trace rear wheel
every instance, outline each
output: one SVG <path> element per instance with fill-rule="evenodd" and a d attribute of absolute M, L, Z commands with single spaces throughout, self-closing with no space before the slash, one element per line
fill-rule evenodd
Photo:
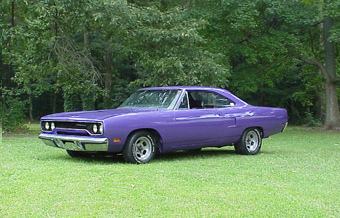
<path fill-rule="evenodd" d="M 247 155 L 253 155 L 257 154 L 260 150 L 261 149 L 262 141 L 261 134 L 259 130 L 255 128 L 249 128 L 244 131 L 239 142 L 236 144 L 234 146 L 237 153 Z"/>
<path fill-rule="evenodd" d="M 147 131 L 138 131 L 130 136 L 127 141 L 124 147 L 123 152 L 123 156 L 126 162 L 133 163 L 146 163 L 150 161 L 154 157 L 155 153 L 155 140 L 153 136 Z"/>

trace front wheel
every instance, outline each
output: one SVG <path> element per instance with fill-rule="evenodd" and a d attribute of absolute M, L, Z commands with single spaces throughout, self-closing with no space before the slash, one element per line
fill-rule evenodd
<path fill-rule="evenodd" d="M 149 161 L 154 157 L 155 153 L 155 142 L 154 138 L 149 132 L 145 131 L 138 131 L 130 136 L 127 141 L 124 147 L 123 152 L 123 156 L 126 162 L 131 163 L 137 163 L 137 164 L 150 162 Z"/>
<path fill-rule="evenodd" d="M 261 149 L 262 141 L 261 135 L 259 130 L 255 128 L 249 128 L 244 131 L 241 137 L 239 142 L 236 144 L 234 146 L 237 153 L 247 155 L 253 155 L 257 154 L 260 150 Z"/>

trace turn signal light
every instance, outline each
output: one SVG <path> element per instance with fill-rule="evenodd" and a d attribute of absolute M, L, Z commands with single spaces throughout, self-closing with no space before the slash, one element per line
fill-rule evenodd
<path fill-rule="evenodd" d="M 119 137 L 118 139 L 114 139 L 113 142 L 116 143 L 121 141 L 121 139 Z"/>

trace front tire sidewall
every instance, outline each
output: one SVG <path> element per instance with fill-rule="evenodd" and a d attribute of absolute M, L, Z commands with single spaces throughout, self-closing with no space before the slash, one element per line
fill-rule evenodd
<path fill-rule="evenodd" d="M 143 164 L 148 162 L 152 160 L 155 155 L 155 142 L 154 138 L 149 132 L 145 131 L 138 131 L 130 136 L 127 141 L 124 147 L 123 152 L 123 156 L 126 162 L 131 163 Z M 141 144 L 145 144 L 144 148 L 140 148 L 143 151 L 139 151 L 140 143 Z"/>
<path fill-rule="evenodd" d="M 254 155 L 258 154 L 260 150 L 262 145 L 262 141 L 261 134 L 259 130 L 255 128 L 249 128 L 244 131 L 239 142 L 234 146 L 237 153 L 247 155 Z M 256 146 L 252 148 L 248 145 L 252 143 L 249 142 L 249 136 L 255 143 L 256 141 Z"/>

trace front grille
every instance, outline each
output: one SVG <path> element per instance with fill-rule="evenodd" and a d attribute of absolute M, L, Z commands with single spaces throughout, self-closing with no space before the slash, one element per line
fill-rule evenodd
<path fill-rule="evenodd" d="M 73 132 L 67 131 L 61 131 L 57 130 L 57 134 L 70 135 L 86 136 L 88 136 L 90 135 L 86 132 L 77 132 L 71 131 Z"/>
<path fill-rule="evenodd" d="M 55 122 L 55 126 L 56 128 L 67 129 L 74 129 L 85 130 L 89 130 L 89 132 L 92 128 L 93 123 L 74 122 L 63 122 L 55 121 L 54 124 Z"/>

